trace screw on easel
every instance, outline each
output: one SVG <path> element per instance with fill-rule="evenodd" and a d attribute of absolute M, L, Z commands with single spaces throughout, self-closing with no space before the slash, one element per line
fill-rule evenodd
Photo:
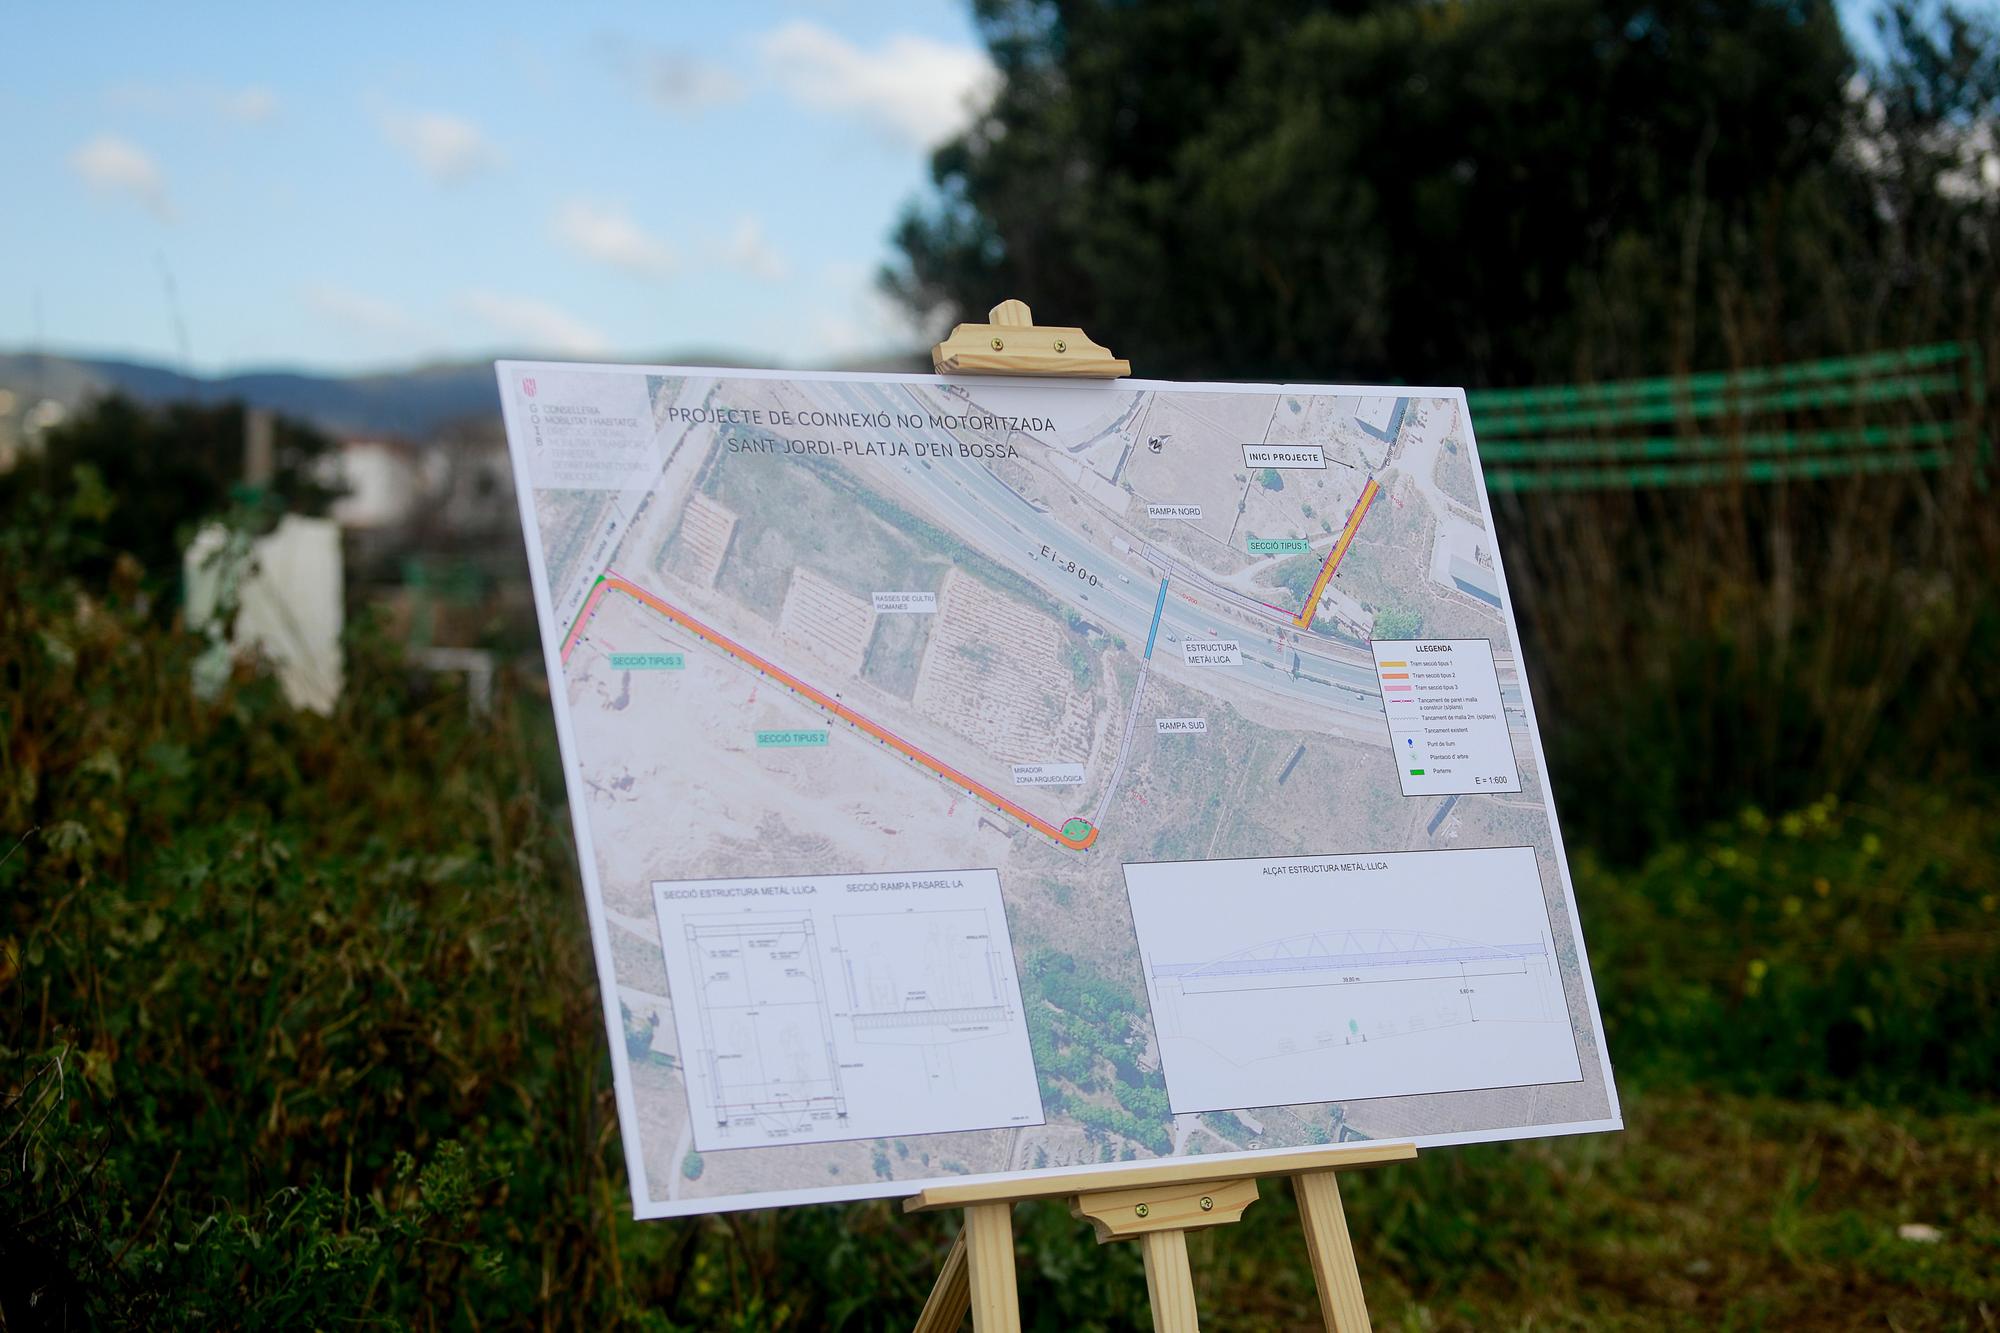
<path fill-rule="evenodd" d="M 1212 1196 L 1202 1196 L 1200 1200 L 1200 1208 L 1204 1211 L 1211 1211 L 1215 1205 Z"/>
<path fill-rule="evenodd" d="M 1054 350 L 1059 353 L 1066 352 L 1066 341 L 1062 339 L 1056 339 L 1054 342 Z"/>
<path fill-rule="evenodd" d="M 994 351 L 1002 350 L 1004 346 L 1003 340 L 997 336 L 991 339 L 990 345 Z"/>
<path fill-rule="evenodd" d="M 1142 1203 L 1135 1206 L 1135 1215 L 1140 1218 L 1148 1217 L 1150 1213 L 1149 1205 Z"/>

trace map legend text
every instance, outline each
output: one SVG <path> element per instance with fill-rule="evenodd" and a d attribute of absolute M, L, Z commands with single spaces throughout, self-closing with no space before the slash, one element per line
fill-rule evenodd
<path fill-rule="evenodd" d="M 1490 642 L 1484 639 L 1375 641 L 1371 642 L 1403 796 L 1518 792 L 1521 787 Z"/>

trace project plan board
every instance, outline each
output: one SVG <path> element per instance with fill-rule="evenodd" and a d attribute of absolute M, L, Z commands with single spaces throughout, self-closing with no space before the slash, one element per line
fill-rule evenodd
<path fill-rule="evenodd" d="M 1429 1146 L 1620 1127 L 1617 1099 L 1466 402 L 1460 390 L 833 374 L 508 361 L 497 365 L 602 991 L 636 1214 L 643 1217 L 910 1194 L 937 1183 L 1393 1138 Z"/>

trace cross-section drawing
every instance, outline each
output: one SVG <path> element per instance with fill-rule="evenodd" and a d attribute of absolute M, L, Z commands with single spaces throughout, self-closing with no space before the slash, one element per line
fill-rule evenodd
<path fill-rule="evenodd" d="M 996 873 L 988 869 L 899 874 L 666 882 L 653 885 L 667 964 L 675 1024 L 687 1060 L 692 1142 L 702 1151 L 790 1142 L 818 1142 L 1042 1124 L 1043 1114 Z"/>
<path fill-rule="evenodd" d="M 1532 849 L 1501 848 L 1260 861 L 1128 865 L 1126 871 L 1171 1107 L 1179 1113 L 1573 1081 L 1580 1076 Z M 1285 925 L 1290 932 L 1235 948 L 1231 943 Z"/>
<path fill-rule="evenodd" d="M 711 1090 L 713 1120 L 720 1129 L 750 1130 L 764 1137 L 791 1137 L 830 1117 L 845 1119 L 832 1024 L 812 920 L 793 916 L 765 917 L 759 913 L 746 919 L 689 921 L 683 927 L 695 982 L 693 1000 L 700 1021 L 702 1071 Z"/>
<path fill-rule="evenodd" d="M 984 910 L 872 914 L 836 917 L 836 925 L 855 1031 L 864 1039 L 945 1043 L 987 1036 L 1015 1020 L 1014 997 L 1002 979 L 1009 965 L 994 944 L 996 936 Z"/>

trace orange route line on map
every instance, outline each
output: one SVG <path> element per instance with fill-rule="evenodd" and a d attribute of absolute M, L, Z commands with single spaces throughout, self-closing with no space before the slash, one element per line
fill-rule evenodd
<path fill-rule="evenodd" d="M 563 646 L 562 659 L 566 662 L 591 614 L 609 591 L 620 591 L 815 703 L 821 708 L 1066 847 L 1076 850 L 1086 850 L 1099 836 L 1094 826 L 1076 838 L 917 746 L 905 740 L 794 675 L 621 576 L 607 573 L 599 578 Z"/>
<path fill-rule="evenodd" d="M 1341 533 L 1313 585 L 1301 611 L 1291 622 L 1298 628 L 1308 628 L 1316 612 L 1320 599 L 1357 533 L 1364 516 L 1380 488 L 1378 482 L 1371 477 L 1365 485 Z"/>

